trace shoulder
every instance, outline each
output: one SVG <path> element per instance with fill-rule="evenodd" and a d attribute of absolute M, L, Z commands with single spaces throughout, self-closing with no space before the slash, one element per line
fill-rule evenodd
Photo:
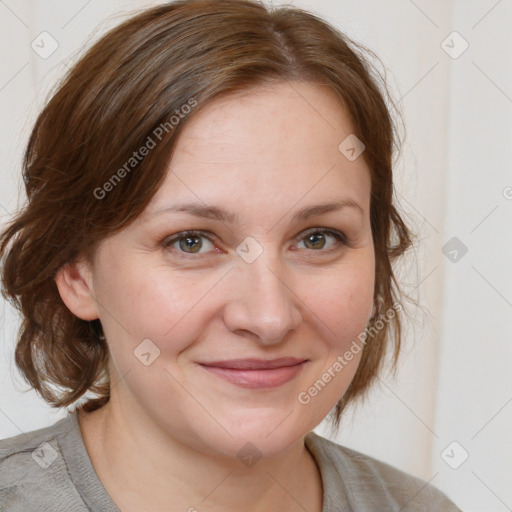
<path fill-rule="evenodd" d="M 50 426 L 15 436 L 0 441 L 0 509 L 10 511 L 49 510 L 62 498 L 62 504 L 73 495 L 74 489 L 69 483 L 68 469 L 59 444 L 60 437 L 73 429 L 69 415 Z M 74 510 L 87 510 L 79 508 Z"/>
<path fill-rule="evenodd" d="M 344 495 L 353 509 L 373 511 L 382 510 L 384 505 L 386 510 L 397 510 L 421 512 L 431 511 L 442 512 L 461 512 L 459 508 L 439 489 L 425 481 L 379 460 L 349 448 L 345 447 L 311 432 L 305 438 L 306 445 L 316 459 L 322 474 L 322 479 L 326 478 L 328 485 L 343 487 Z M 332 488 L 328 491 L 336 493 L 336 489 Z"/>

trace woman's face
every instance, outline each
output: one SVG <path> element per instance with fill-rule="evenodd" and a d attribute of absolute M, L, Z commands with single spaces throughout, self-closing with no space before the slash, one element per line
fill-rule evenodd
<path fill-rule="evenodd" d="M 374 286 L 374 251 L 370 222 L 370 172 L 362 156 L 355 159 L 349 140 L 338 147 L 353 132 L 346 112 L 326 86 L 294 82 L 276 84 L 213 102 L 195 113 L 180 137 L 165 181 L 137 222 L 99 244 L 88 278 L 111 353 L 112 400 L 139 422 L 149 422 L 181 442 L 207 452 L 234 455 L 249 442 L 265 455 L 279 454 L 314 428 L 329 412 L 345 392 L 356 371 L 362 353 L 352 350 L 353 359 L 338 363 L 364 329 L 371 315 Z M 346 203 L 335 208 L 326 205 Z"/>

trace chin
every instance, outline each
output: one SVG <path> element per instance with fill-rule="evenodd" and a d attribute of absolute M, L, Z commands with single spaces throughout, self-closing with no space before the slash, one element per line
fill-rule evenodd
<path fill-rule="evenodd" d="M 244 454 L 249 456 L 270 457 L 276 456 L 286 451 L 305 436 L 315 425 L 310 427 L 304 416 L 296 416 L 297 410 L 290 413 L 293 409 L 288 408 L 278 412 L 266 413 L 255 410 L 253 414 L 245 413 L 243 418 L 238 418 L 234 421 L 228 421 L 222 422 L 230 433 L 232 437 L 228 435 L 216 439 L 218 443 L 217 450 L 230 457 L 236 457 L 240 459 Z"/>

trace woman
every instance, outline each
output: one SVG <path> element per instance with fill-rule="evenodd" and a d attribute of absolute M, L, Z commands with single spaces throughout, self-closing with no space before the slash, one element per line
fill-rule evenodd
<path fill-rule="evenodd" d="M 24 166 L 28 204 L 5 230 L 1 241 L 4 295 L 18 307 L 24 318 L 16 350 L 16 363 L 32 387 L 55 408 L 83 402 L 55 425 L 2 441 L 0 455 L 2 510 L 185 511 L 459 510 L 440 490 L 377 460 L 331 442 L 311 432 L 330 413 L 336 427 L 346 406 L 364 394 L 378 375 L 386 349 L 393 348 L 395 363 L 400 347 L 399 293 L 390 264 L 410 246 L 411 235 L 392 203 L 392 156 L 395 130 L 378 79 L 359 46 L 311 14 L 289 7 L 271 11 L 255 1 L 181 1 L 146 10 L 111 31 L 92 47 L 71 70 L 37 120 L 26 151 Z"/>

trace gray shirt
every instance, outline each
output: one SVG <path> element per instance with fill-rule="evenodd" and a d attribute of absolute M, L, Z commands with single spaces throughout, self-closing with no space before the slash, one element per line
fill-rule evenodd
<path fill-rule="evenodd" d="M 104 488 L 95 471 L 83 441 L 76 410 L 51 426 L 23 434 L 0 441 L 0 512 L 120 512 Z M 323 512 L 353 511 L 358 512 L 462 512 L 440 490 L 424 481 L 368 456 L 330 441 L 311 431 L 305 438 L 305 444 L 313 456 L 320 470 L 323 487 Z"/>

